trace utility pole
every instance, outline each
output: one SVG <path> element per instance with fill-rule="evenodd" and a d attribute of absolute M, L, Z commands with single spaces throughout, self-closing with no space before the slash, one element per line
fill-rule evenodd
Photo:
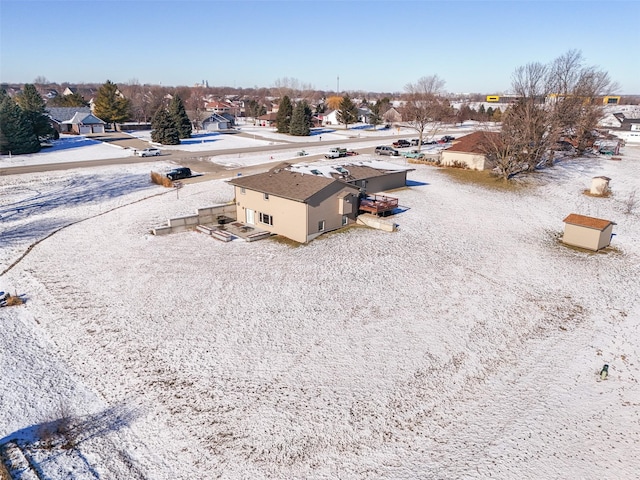
<path fill-rule="evenodd" d="M 340 91 L 339 86 L 339 76 L 337 76 L 337 92 L 336 92 L 339 96 Z"/>

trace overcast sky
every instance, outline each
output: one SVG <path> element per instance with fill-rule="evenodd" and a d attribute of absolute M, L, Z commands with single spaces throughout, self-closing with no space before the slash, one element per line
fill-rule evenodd
<path fill-rule="evenodd" d="M 546 63 L 571 49 L 581 50 L 588 65 L 598 65 L 620 84 L 619 94 L 640 94 L 640 69 L 636 58 L 640 41 L 640 1 L 391 1 L 321 1 L 317 0 L 267 1 L 161 1 L 151 0 L 113 1 L 107 0 L 63 1 L 0 0 L 0 82 L 32 83 L 38 75 L 56 83 L 103 83 L 108 79 L 116 83 L 138 82 L 170 86 L 191 85 L 206 80 L 211 86 L 268 87 L 286 76 L 321 90 L 403 91 L 405 85 L 423 76 L 436 74 L 446 81 L 445 89 L 451 92 L 503 93 L 508 91 L 514 68 L 535 61 Z"/>

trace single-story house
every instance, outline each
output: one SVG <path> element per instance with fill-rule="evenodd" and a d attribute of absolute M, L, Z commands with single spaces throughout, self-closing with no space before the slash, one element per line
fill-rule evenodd
<path fill-rule="evenodd" d="M 622 113 L 617 113 L 613 115 L 619 122 L 619 126 L 616 126 L 609 130 L 609 133 L 629 143 L 640 143 L 640 118 L 628 118 Z"/>
<path fill-rule="evenodd" d="M 359 188 L 343 181 L 319 175 L 310 175 L 276 167 L 267 172 L 255 175 L 237 177 L 228 181 L 235 188 L 236 218 L 249 225 L 257 225 L 263 230 L 286 237 L 301 243 L 306 243 L 326 232 L 334 230 L 355 222 L 358 211 Z"/>
<path fill-rule="evenodd" d="M 266 114 L 259 117 L 258 118 L 258 125 L 271 127 L 276 125 L 277 121 L 277 113 L 275 112 L 271 112 Z"/>
<path fill-rule="evenodd" d="M 392 107 L 386 111 L 382 116 L 383 122 L 389 124 L 393 124 L 402 122 L 402 116 L 400 112 L 394 107 Z"/>
<path fill-rule="evenodd" d="M 611 221 L 577 214 L 569 214 L 563 221 L 565 224 L 564 234 L 562 240 L 565 244 L 590 250 L 597 251 L 608 246 L 612 236 L 612 229 L 615 224 Z"/>
<path fill-rule="evenodd" d="M 104 133 L 106 123 L 91 113 L 90 107 L 58 107 L 46 109 L 52 125 L 59 133 L 78 134 Z"/>
<path fill-rule="evenodd" d="M 325 114 L 321 114 L 321 117 L 324 125 L 339 125 L 340 123 L 338 120 L 338 110 L 333 110 L 330 112 Z"/>
<path fill-rule="evenodd" d="M 441 156 L 441 161 L 442 165 L 464 164 L 468 168 L 475 170 L 484 170 L 489 167 L 485 152 L 487 143 L 493 135 L 494 137 L 498 133 L 490 132 L 478 131 L 467 135 L 460 137 L 454 141 L 450 147 L 442 151 Z"/>
<path fill-rule="evenodd" d="M 202 121 L 202 129 L 206 131 L 223 131 L 231 129 L 231 122 L 226 118 L 221 115 L 213 113 L 209 115 L 206 119 Z"/>
<path fill-rule="evenodd" d="M 370 120 L 372 113 L 370 109 L 365 107 L 359 107 L 358 110 L 358 122 L 367 124 L 371 121 Z"/>

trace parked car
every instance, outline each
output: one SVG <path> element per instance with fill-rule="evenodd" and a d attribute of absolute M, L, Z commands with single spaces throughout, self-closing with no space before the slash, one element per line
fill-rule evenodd
<path fill-rule="evenodd" d="M 417 150 L 411 150 L 413 151 L 405 152 L 402 154 L 405 158 L 410 159 L 424 159 L 426 155 L 422 153 Z"/>
<path fill-rule="evenodd" d="M 148 148 L 141 150 L 137 151 L 137 155 L 144 157 L 153 156 L 157 156 L 161 155 L 161 151 L 159 149 L 155 148 Z"/>
<path fill-rule="evenodd" d="M 402 148 L 409 147 L 412 145 L 411 144 L 408 140 L 402 139 L 400 139 L 395 142 L 393 142 L 393 147 L 398 148 Z"/>
<path fill-rule="evenodd" d="M 451 142 L 456 139 L 455 138 L 455 137 L 447 135 L 446 135 L 441 138 L 441 140 L 442 142 L 447 143 Z"/>
<path fill-rule="evenodd" d="M 379 155 L 398 156 L 399 156 L 399 152 L 395 148 L 388 146 L 377 146 L 375 149 L 375 153 Z"/>
<path fill-rule="evenodd" d="M 413 139 L 411 139 L 410 144 L 411 142 L 411 146 L 418 146 L 420 142 L 419 143 L 419 139 L 415 138 Z"/>
<path fill-rule="evenodd" d="M 191 177 L 192 173 L 190 169 L 186 167 L 180 167 L 175 169 L 174 169 L 167 173 L 166 176 L 172 181 Z"/>

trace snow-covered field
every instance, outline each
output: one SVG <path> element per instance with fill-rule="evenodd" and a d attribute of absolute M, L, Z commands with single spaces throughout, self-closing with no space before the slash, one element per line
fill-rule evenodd
<path fill-rule="evenodd" d="M 0 279 L 0 287 L 25 296 L 26 305 L 0 309 L 0 379 L 0 444 L 12 438 L 27 446 L 43 425 L 69 413 L 80 421 L 79 437 L 71 450 L 24 448 L 45 478 L 174 479 L 302 478 L 327 479 L 528 478 L 635 479 L 640 468 L 640 302 L 640 208 L 625 214 L 629 197 L 640 185 L 640 147 L 626 146 L 620 162 L 601 158 L 567 160 L 535 176 L 526 187 L 509 191 L 456 182 L 441 169 L 419 165 L 409 175 L 411 187 L 391 192 L 407 210 L 394 219 L 400 231 L 388 233 L 357 227 L 326 235 L 300 248 L 273 240 L 222 243 L 196 232 L 154 237 L 148 231 L 170 217 L 193 213 L 196 208 L 230 200 L 233 189 L 222 180 L 188 184 L 177 194 L 148 183 L 149 164 L 0 177 L 0 272 L 15 262 L 34 242 L 44 239 Z M 568 213 L 591 215 L 616 221 L 611 249 L 595 254 L 570 249 L 557 242 Z M 613 196 L 599 199 L 582 194 L 594 176 L 610 176 Z M 600 382 L 598 372 L 609 363 L 609 379 Z"/>

